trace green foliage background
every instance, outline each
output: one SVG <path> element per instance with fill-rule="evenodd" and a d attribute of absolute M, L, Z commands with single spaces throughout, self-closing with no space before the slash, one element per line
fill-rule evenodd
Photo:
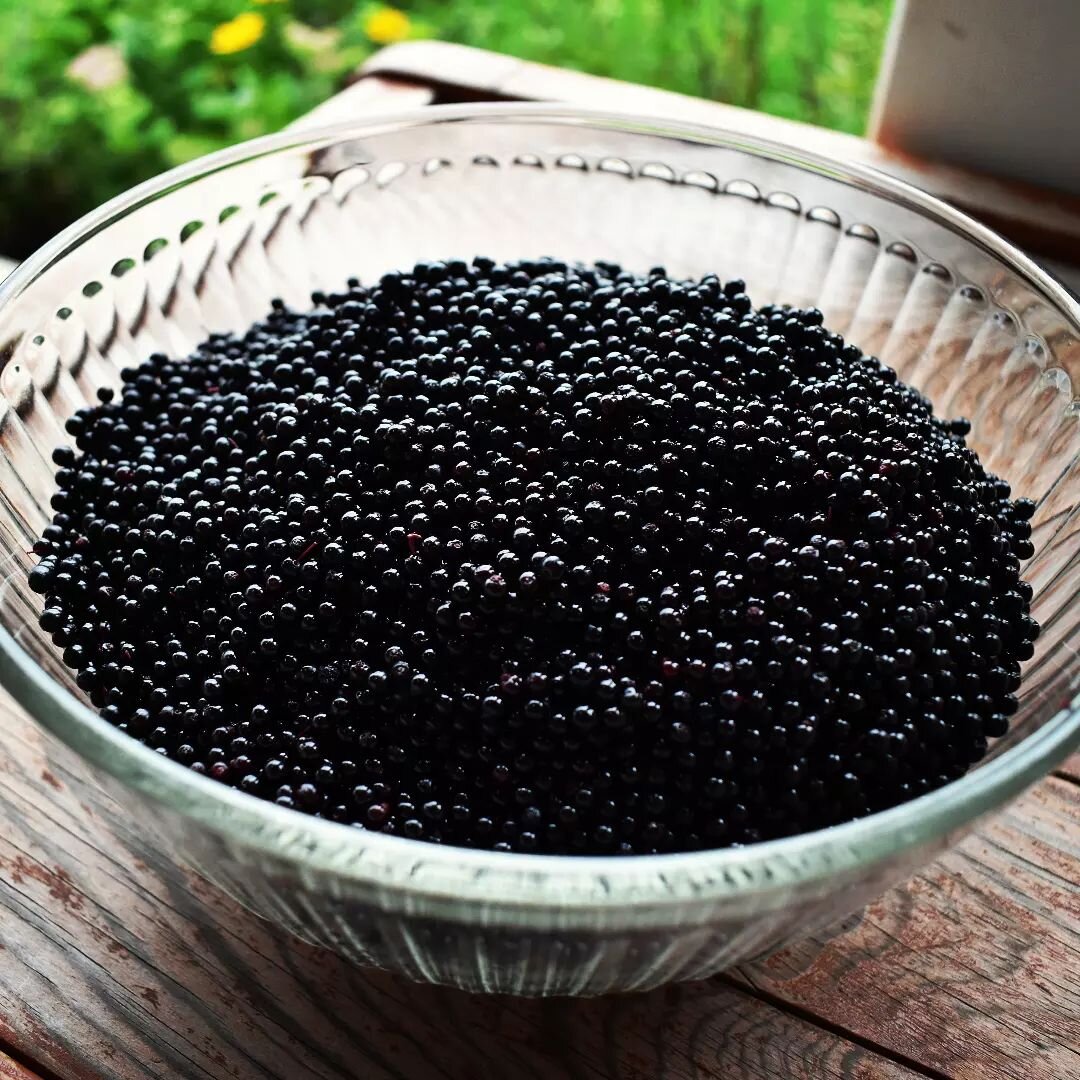
<path fill-rule="evenodd" d="M 212 149 L 278 129 L 331 94 L 346 74 L 379 46 L 365 36 L 366 19 L 378 5 L 355 0 L 120 0 L 0 0 L 0 39 L 5 45 L 0 70 L 0 252 L 20 257 L 85 211 L 140 180 Z M 858 133 L 865 121 L 892 0 L 401 0 L 415 36 L 434 37 L 754 108 Z M 208 45 L 214 27 L 248 9 L 268 20 L 265 35 L 247 50 L 214 56 Z M 95 90 L 69 73 L 71 62 L 93 45 L 110 45 L 122 56 L 127 72 L 119 81 Z"/>

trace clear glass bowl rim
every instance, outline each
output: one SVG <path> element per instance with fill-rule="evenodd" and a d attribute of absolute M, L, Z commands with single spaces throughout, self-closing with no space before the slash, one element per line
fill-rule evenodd
<path fill-rule="evenodd" d="M 297 813 L 217 783 L 163 757 L 113 728 L 49 677 L 8 631 L 0 626 L 0 681 L 36 721 L 99 769 L 197 825 L 218 832 L 230 843 L 381 890 L 382 899 L 474 901 L 488 911 L 500 905 L 521 912 L 556 909 L 564 916 L 602 910 L 608 923 L 619 909 L 627 916 L 689 905 L 707 905 L 761 893 L 811 886 L 843 872 L 861 871 L 960 830 L 1024 791 L 1080 745 L 1080 695 L 1012 748 L 948 786 L 891 809 L 830 828 L 740 848 L 662 855 L 606 857 L 531 855 L 447 847 L 366 831 Z M 187 163 L 136 186 L 81 218 L 20 264 L 0 286 L 0 308 L 13 303 L 35 278 L 82 242 L 140 206 L 201 177 L 264 156 L 416 127 L 475 122 L 557 124 L 650 135 L 745 152 L 834 178 L 909 208 L 971 240 L 1032 286 L 1080 328 L 1080 302 L 1053 277 L 993 231 L 927 193 L 867 166 L 847 163 L 779 143 L 706 126 L 588 108 L 542 104 L 502 103 L 434 106 L 258 138 Z M 423 878 L 414 882 L 398 869 L 423 864 Z"/>

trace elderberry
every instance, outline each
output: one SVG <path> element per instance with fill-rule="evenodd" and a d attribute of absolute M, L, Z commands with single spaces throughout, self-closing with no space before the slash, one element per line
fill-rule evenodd
<path fill-rule="evenodd" d="M 1008 727 L 1024 661 L 1038 633 L 1019 568 L 1031 554 L 1031 505 L 986 471 L 966 444 L 967 421 L 935 419 L 927 399 L 823 325 L 820 311 L 750 305 L 743 284 L 535 260 L 502 265 L 482 259 L 430 263 L 314 299 L 310 312 L 281 305 L 244 334 L 214 335 L 185 360 L 154 355 L 67 423 L 77 451 L 58 449 L 54 521 L 39 540 L 29 586 L 46 597 L 40 619 L 101 715 L 145 745 L 223 783 L 296 810 L 371 830 L 468 847 L 561 854 L 667 852 L 740 845 L 828 826 L 895 805 L 960 777 Z"/>

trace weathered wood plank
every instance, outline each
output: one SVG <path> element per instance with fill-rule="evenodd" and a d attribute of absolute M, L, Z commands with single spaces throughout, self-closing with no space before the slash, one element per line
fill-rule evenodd
<path fill-rule="evenodd" d="M 958 1080 L 1060 1080 L 1080 1077 L 1080 786 L 1052 778 L 902 888 L 875 903 L 833 936 L 817 936 L 742 970 L 748 983 L 787 1003 L 803 1008 Z"/>
<path fill-rule="evenodd" d="M 927 1065 L 940 1075 L 1063 1080 L 1080 1043 L 1077 980 L 1080 935 L 1076 890 L 1077 789 L 1064 781 L 1049 782 L 913 882 L 872 907 L 842 933 L 800 945 L 746 971 L 750 985 L 858 1036 L 850 1041 L 739 993 L 723 980 L 638 997 L 586 1003 L 490 1001 L 408 984 L 383 974 L 360 972 L 255 920 L 211 887 L 176 870 L 165 855 L 135 865 L 105 827 L 106 797 L 83 789 L 78 770 L 46 757 L 41 735 L 12 710 L 0 719 L 5 754 L 0 766 L 0 1005 L 8 1043 L 61 1076 L 403 1077 L 496 1075 L 553 1076 L 894 1077 L 911 1073 L 865 1046 Z M 430 1061 L 424 1047 L 440 1048 Z"/>
<path fill-rule="evenodd" d="M 871 140 L 717 102 L 519 60 L 508 56 L 449 43 L 419 41 L 390 46 L 372 56 L 360 71 L 366 75 L 403 77 L 437 86 L 440 100 L 516 99 L 556 101 L 721 127 L 733 132 L 771 139 L 844 161 L 872 166 L 933 193 L 973 214 L 1025 248 L 1072 263 L 1080 263 L 1080 198 L 933 162 L 888 148 Z"/>
<path fill-rule="evenodd" d="M 403 79 L 373 75 L 358 80 L 291 124 L 287 130 L 302 130 L 346 122 L 369 114 L 423 107 L 433 101 L 435 91 L 428 85 Z"/>
<path fill-rule="evenodd" d="M 915 1080 L 921 1073 L 720 980 L 637 996 L 589 1002 L 486 999 L 409 983 L 382 973 L 362 972 L 259 921 L 210 886 L 174 867 L 166 853 L 135 862 L 106 828 L 110 802 L 96 787 L 87 787 L 79 764 L 56 752 L 17 710 L 2 698 L 0 718 L 0 1038 L 63 1080 L 139 1080 L 150 1077 L 250 1080 L 469 1080 L 484 1076 L 545 1080 L 680 1080 L 698 1077 L 750 1080 Z"/>

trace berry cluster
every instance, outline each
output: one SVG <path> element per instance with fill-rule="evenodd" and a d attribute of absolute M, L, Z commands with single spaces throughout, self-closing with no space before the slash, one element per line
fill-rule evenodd
<path fill-rule="evenodd" d="M 655 853 L 743 844 L 823 827 L 891 806 L 960 777 L 1006 729 L 1036 632 L 1020 562 L 1031 554 L 1029 501 L 1016 500 L 965 445 L 966 422 L 936 420 L 926 399 L 822 325 L 820 311 L 752 306 L 742 284 L 533 260 L 504 265 L 481 259 L 426 264 L 335 295 L 315 294 L 312 312 L 274 311 L 243 335 L 214 336 L 186 360 L 154 356 L 67 423 L 79 450 L 58 449 L 54 519 L 39 542 L 30 585 L 46 596 L 41 621 L 103 716 L 136 739 L 199 772 L 281 805 L 369 829 L 462 846 L 549 853 Z"/>

